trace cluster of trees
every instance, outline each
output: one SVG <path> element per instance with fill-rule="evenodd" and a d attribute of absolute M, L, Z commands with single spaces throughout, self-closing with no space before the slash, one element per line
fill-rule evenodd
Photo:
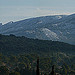
<path fill-rule="evenodd" d="M 73 75 L 74 74 L 75 75 L 75 62 L 74 58 L 75 60 L 75 55 L 71 56 L 65 55 L 67 56 L 60 54 L 62 53 L 56 53 L 58 54 L 54 54 L 52 57 L 51 55 L 49 56 L 50 55 L 42 56 L 44 55 L 40 56 L 35 54 L 28 54 L 14 55 L 6 55 L 8 56 L 1 54 L 0 55 L 0 75 L 36 75 L 37 63 L 37 57 L 39 57 L 39 72 L 42 74 L 40 75 L 45 74 L 49 75 L 49 74 L 51 71 L 52 65 L 55 65 L 55 73 L 60 73 L 62 75 Z"/>
<path fill-rule="evenodd" d="M 36 75 L 36 69 L 37 61 L 37 57 L 39 57 L 39 72 L 42 74 L 40 75 L 45 74 L 49 75 L 51 71 L 52 65 L 55 65 L 55 73 L 60 73 L 62 75 L 75 75 L 75 45 L 71 45 L 66 43 L 55 41 L 42 40 L 34 39 L 30 39 L 23 36 L 22 37 L 18 37 L 13 35 L 9 35 L 11 36 L 7 35 L 8 36 L 3 35 L 0 34 L 0 75 Z"/>
<path fill-rule="evenodd" d="M 21 37 L 17 37 L 14 35 L 9 35 L 11 36 L 7 35 L 9 36 L 1 35 L 0 33 L 0 51 L 1 53 L 10 54 L 11 53 L 12 55 L 12 53 L 16 54 L 25 53 L 34 53 L 32 52 L 37 53 L 38 53 L 38 54 L 42 52 L 43 53 L 51 53 L 52 54 L 54 52 L 63 52 L 73 54 L 75 54 L 75 45 L 71 45 L 66 43 L 55 41 L 42 40 L 34 39 L 30 39 L 23 36 Z"/>

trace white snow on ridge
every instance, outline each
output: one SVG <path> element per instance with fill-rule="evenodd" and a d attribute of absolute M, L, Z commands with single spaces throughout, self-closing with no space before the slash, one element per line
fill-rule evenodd
<path fill-rule="evenodd" d="M 24 32 L 31 33 L 31 34 L 34 33 L 36 32 L 34 30 L 28 30 Z"/>
<path fill-rule="evenodd" d="M 53 26 L 57 26 L 59 24 L 53 24 Z"/>
<path fill-rule="evenodd" d="M 11 34 L 17 35 L 17 34 L 21 36 L 25 36 L 29 38 L 35 38 L 35 37 L 40 39 L 44 39 L 56 41 L 60 41 L 72 44 L 75 44 L 75 14 L 71 14 L 73 15 L 62 15 L 48 16 L 40 17 L 32 18 L 28 19 L 15 22 L 13 22 L 11 21 L 6 24 L 2 25 L 2 23 L 0 23 L 0 34 L 8 34 L 6 33 Z"/>
<path fill-rule="evenodd" d="M 62 17 L 63 16 L 58 16 L 58 19 L 61 19 Z"/>
<path fill-rule="evenodd" d="M 70 34 L 70 32 L 67 32 L 67 34 Z"/>
<path fill-rule="evenodd" d="M 42 21 L 41 21 L 36 24 L 38 24 L 42 23 Z"/>
<path fill-rule="evenodd" d="M 46 36 L 52 39 L 59 39 L 56 33 L 53 32 L 47 28 L 42 28 L 42 30 Z"/>

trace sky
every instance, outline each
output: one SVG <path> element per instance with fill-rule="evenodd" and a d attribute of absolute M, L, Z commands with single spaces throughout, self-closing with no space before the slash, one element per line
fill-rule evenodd
<path fill-rule="evenodd" d="M 17 21 L 29 18 L 37 17 L 41 16 L 56 15 L 65 15 L 74 14 L 75 12 L 75 0 L 0 0 L 0 23 L 4 23 L 2 24 L 12 21 Z"/>

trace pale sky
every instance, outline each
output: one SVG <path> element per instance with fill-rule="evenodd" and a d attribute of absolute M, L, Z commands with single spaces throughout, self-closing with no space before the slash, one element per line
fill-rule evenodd
<path fill-rule="evenodd" d="M 4 23 L 2 24 L 6 23 L 10 21 L 16 21 L 28 18 L 37 17 L 42 16 L 55 15 L 59 15 L 74 14 L 75 12 L 75 0 L 0 0 L 0 23 Z"/>

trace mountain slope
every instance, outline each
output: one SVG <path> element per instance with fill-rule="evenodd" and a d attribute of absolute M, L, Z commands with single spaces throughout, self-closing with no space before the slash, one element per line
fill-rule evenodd
<path fill-rule="evenodd" d="M 34 18 L 26 19 L 21 21 L 15 22 L 10 22 L 6 24 L 1 26 L 0 29 L 0 34 L 4 34 L 6 35 L 13 34 L 19 36 L 25 36 L 29 38 L 36 38 L 45 40 L 49 40 L 60 41 L 72 44 L 75 44 L 75 14 L 71 14 L 73 15 L 62 15 L 48 16 Z"/>
<path fill-rule="evenodd" d="M 75 45 L 71 45 L 66 43 L 55 41 L 41 40 L 35 39 L 31 39 L 21 36 L 23 37 L 17 37 L 13 35 L 8 36 L 2 35 L 0 35 L 0 53 L 10 54 L 11 53 L 17 54 L 24 53 L 35 53 L 33 52 L 38 53 L 42 53 L 40 52 L 45 53 L 53 53 L 54 51 L 54 53 L 58 52 L 62 52 L 66 53 L 75 54 Z"/>

